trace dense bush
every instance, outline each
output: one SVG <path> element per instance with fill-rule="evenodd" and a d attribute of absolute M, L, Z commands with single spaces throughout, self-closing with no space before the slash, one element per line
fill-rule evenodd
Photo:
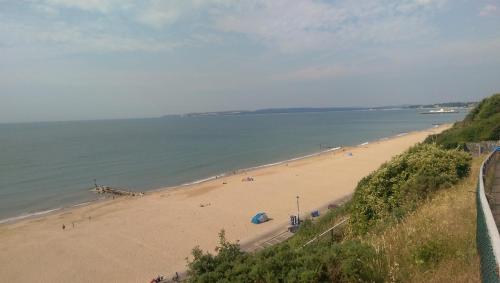
<path fill-rule="evenodd" d="M 412 254 L 413 259 L 416 264 L 420 266 L 428 267 L 432 264 L 437 264 L 443 256 L 443 244 L 433 240 L 430 240 L 419 245 L 413 249 Z"/>
<path fill-rule="evenodd" d="M 360 181 L 356 189 L 350 206 L 351 212 L 350 224 L 352 232 L 357 235 L 365 233 L 373 225 L 380 222 L 388 222 L 402 218 L 409 212 L 414 210 L 417 206 L 433 192 L 443 187 L 447 187 L 457 182 L 469 172 L 470 157 L 466 153 L 455 150 L 447 150 L 432 144 L 421 144 L 394 158 L 376 171 Z"/>
<path fill-rule="evenodd" d="M 199 247 L 195 247 L 192 252 L 193 260 L 194 261 L 188 262 L 188 274 L 194 281 L 192 282 L 216 282 L 218 279 L 226 277 L 225 273 L 239 263 L 247 258 L 246 254 L 240 250 L 240 246 L 236 243 L 231 243 L 226 240 L 225 233 L 223 229 L 219 234 L 219 245 L 216 249 L 217 255 L 215 256 L 209 253 L 204 253 Z"/>
<path fill-rule="evenodd" d="M 469 113 L 463 121 L 455 123 L 455 125 L 450 129 L 440 134 L 430 136 L 426 139 L 426 143 L 436 143 L 448 148 L 452 148 L 463 147 L 464 143 L 491 140 L 500 140 L 500 94 L 496 94 L 483 100 Z"/>
<path fill-rule="evenodd" d="M 198 249 L 193 250 L 194 260 L 189 265 L 189 282 L 305 282 L 383 282 L 384 264 L 381 264 L 375 251 L 372 246 L 356 241 L 346 241 L 342 243 L 335 243 L 321 242 L 302 249 L 295 248 L 285 243 L 266 249 L 259 253 L 253 254 L 242 253 L 237 245 L 228 243 L 221 239 L 221 244 L 218 248 L 218 255 L 204 254 Z"/>

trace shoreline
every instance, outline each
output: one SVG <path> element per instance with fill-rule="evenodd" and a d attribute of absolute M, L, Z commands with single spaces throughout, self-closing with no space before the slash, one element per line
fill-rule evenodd
<path fill-rule="evenodd" d="M 447 127 L 453 125 L 451 124 L 447 124 L 433 125 L 433 127 L 408 132 L 404 132 L 367 141 L 360 144 L 334 147 L 307 154 L 276 162 L 228 171 L 215 175 L 193 181 L 171 186 L 161 187 L 144 191 L 145 194 L 149 194 L 166 191 L 173 191 L 191 187 L 192 186 L 199 185 L 222 178 L 250 172 L 265 168 L 281 165 L 291 162 L 298 161 L 319 156 L 326 153 L 366 146 L 373 143 L 389 140 L 393 138 L 401 137 L 416 132 L 427 131 L 441 127 Z M 0 218 L 0 226 L 17 223 L 19 221 L 35 219 L 59 212 L 69 211 L 76 208 L 103 202 L 113 201 L 114 199 L 108 196 L 95 199 L 74 204 L 27 213 L 5 218 Z M 117 198 L 123 198 L 123 196 Z"/>
<path fill-rule="evenodd" d="M 227 240 L 231 242 L 239 241 L 242 246 L 251 247 L 275 232 L 286 228 L 290 215 L 297 214 L 296 197 L 300 195 L 300 215 L 308 215 L 310 211 L 321 209 L 330 204 L 349 197 L 360 180 L 392 157 L 403 152 L 429 135 L 447 129 L 448 125 L 415 131 L 401 136 L 377 139 L 363 146 L 346 147 L 343 151 L 337 149 L 277 165 L 259 168 L 192 185 L 163 188 L 140 197 L 121 197 L 88 204 L 57 211 L 37 217 L 0 225 L 0 265 L 5 266 L 1 277 L 9 282 L 19 280 L 50 282 L 143 282 L 159 274 L 169 275 L 186 269 L 186 257 L 191 258 L 192 247 L 198 246 L 205 251 L 213 251 L 218 241 L 217 235 L 222 229 L 226 231 Z M 266 212 L 273 220 L 257 225 L 251 223 L 250 218 L 258 212 Z M 249 176 L 255 181 L 245 181 Z"/>
<path fill-rule="evenodd" d="M 208 177 L 172 186 L 161 187 L 144 191 L 145 194 L 149 194 L 169 190 L 176 190 L 192 186 L 201 184 L 222 178 L 248 172 L 251 172 L 260 169 L 285 164 L 289 162 L 297 161 L 318 156 L 322 154 L 344 149 L 369 145 L 371 143 L 382 141 L 397 137 L 403 136 L 410 133 L 429 130 L 438 127 L 436 125 L 432 127 L 420 130 L 416 130 L 408 132 L 404 132 L 372 140 L 356 145 L 338 146 L 315 152 L 271 163 L 244 168 L 236 169 L 232 171 L 227 171 L 217 175 L 213 175 Z M 74 204 L 32 212 L 22 214 L 5 218 L 0 218 L 0 225 L 12 224 L 20 221 L 34 219 L 55 213 L 70 210 L 78 207 L 114 200 L 107 196 L 106 196 L 92 200 Z M 442 124 L 438 126 L 446 126 L 452 124 Z"/>

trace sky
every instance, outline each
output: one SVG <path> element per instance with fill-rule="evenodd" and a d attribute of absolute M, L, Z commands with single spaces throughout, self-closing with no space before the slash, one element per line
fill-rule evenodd
<path fill-rule="evenodd" d="M 313 0 L 204 0 L 0 0 L 0 123 L 17 122 L 155 117 L 170 114 L 231 110 L 249 110 L 280 107 L 374 106 L 462 101 L 475 101 L 500 91 L 500 0 Z"/>

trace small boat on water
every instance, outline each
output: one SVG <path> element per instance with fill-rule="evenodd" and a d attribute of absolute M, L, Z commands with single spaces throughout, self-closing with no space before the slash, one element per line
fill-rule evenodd
<path fill-rule="evenodd" d="M 454 109 L 447 109 L 441 108 L 437 110 L 430 110 L 427 112 L 421 112 L 421 114 L 445 114 L 458 113 L 458 111 Z"/>

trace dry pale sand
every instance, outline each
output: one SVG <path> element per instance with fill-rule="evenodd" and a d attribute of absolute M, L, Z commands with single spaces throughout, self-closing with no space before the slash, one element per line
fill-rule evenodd
<path fill-rule="evenodd" d="M 0 282 L 146 282 L 159 273 L 168 275 L 185 269 L 186 259 L 194 245 L 212 251 L 218 240 L 217 233 L 225 228 L 228 239 L 247 243 L 266 233 L 285 227 L 290 215 L 296 213 L 296 195 L 300 196 L 301 211 L 309 212 L 332 201 L 351 194 L 359 180 L 395 155 L 422 140 L 431 133 L 440 131 L 449 126 L 441 127 L 400 136 L 341 151 L 325 153 L 317 156 L 248 172 L 178 189 L 172 189 L 155 192 L 142 197 L 124 198 L 96 203 L 63 211 L 35 219 L 0 225 Z M 264 224 L 256 225 L 250 223 L 251 216 L 260 211 L 266 211 L 273 220 Z M 254 182 L 241 182 L 247 175 L 255 178 Z M 66 230 L 62 231 L 62 224 L 66 224 Z M 346 152 L 352 152 L 353 156 L 347 156 Z"/>

